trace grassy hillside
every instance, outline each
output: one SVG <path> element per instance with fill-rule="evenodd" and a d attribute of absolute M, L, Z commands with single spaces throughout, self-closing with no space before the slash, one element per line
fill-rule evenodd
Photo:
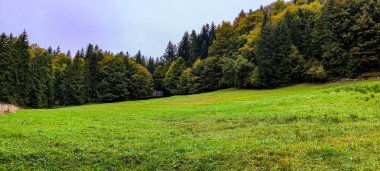
<path fill-rule="evenodd" d="M 251 170 L 272 169 L 359 170 L 363 169 L 380 170 L 380 96 L 380 81 L 371 81 L 344 83 L 337 83 L 325 85 L 301 85 L 273 90 L 228 90 L 189 96 L 177 96 L 168 98 L 107 104 L 90 105 L 47 110 L 22 110 L 15 114 L 0 117 L 0 169 L 67 169 L 134 169 L 151 170 L 155 169 L 172 170 L 207 170 L 246 169 Z"/>

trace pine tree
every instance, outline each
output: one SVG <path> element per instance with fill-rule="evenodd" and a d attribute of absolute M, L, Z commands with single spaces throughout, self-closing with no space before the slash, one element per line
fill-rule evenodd
<path fill-rule="evenodd" d="M 0 102 L 7 103 L 15 103 L 15 102 L 11 96 L 13 89 L 12 83 L 11 80 L 12 76 L 11 69 L 11 59 L 10 52 L 11 48 L 10 43 L 11 43 L 9 38 L 8 37 L 5 33 L 2 33 L 0 37 L 0 88 Z"/>
<path fill-rule="evenodd" d="M 302 55 L 296 46 L 292 45 L 291 47 L 291 51 L 288 57 L 290 70 L 290 75 L 291 83 L 298 83 L 303 81 L 304 79 L 304 59 Z"/>
<path fill-rule="evenodd" d="M 85 61 L 86 75 L 86 88 L 87 92 L 86 97 L 87 97 L 89 102 L 99 102 L 99 86 L 98 84 L 100 80 L 100 67 L 99 63 L 101 60 L 99 52 L 95 52 L 93 44 L 89 44 L 87 48 Z"/>
<path fill-rule="evenodd" d="M 183 58 L 186 64 L 186 66 L 190 66 L 192 64 L 191 61 L 192 63 L 190 56 L 190 38 L 188 32 L 185 32 L 184 36 L 183 36 L 181 41 L 178 46 L 178 56 Z"/>
<path fill-rule="evenodd" d="M 210 44 L 209 45 L 210 40 L 209 35 L 210 28 L 209 24 L 207 24 L 203 26 L 202 29 L 198 38 L 198 45 L 200 45 L 199 56 L 202 59 L 204 59 L 208 57 L 208 51 Z"/>
<path fill-rule="evenodd" d="M 192 30 L 191 34 L 189 38 L 190 46 L 189 50 L 190 56 L 190 63 L 193 64 L 196 60 L 197 59 L 199 58 L 199 52 L 200 46 L 198 42 L 198 36 L 195 30 Z"/>
<path fill-rule="evenodd" d="M 340 8 L 336 6 L 336 0 L 330 0 L 325 3 L 322 9 L 321 16 L 321 22 L 320 24 L 322 28 L 320 36 L 323 42 L 322 46 L 322 62 L 326 69 L 329 79 L 331 79 L 348 76 L 346 75 L 350 74 L 345 69 L 347 65 L 347 56 L 344 52 L 343 45 L 339 38 L 338 34 L 338 30 L 342 29 L 337 24 L 341 21 L 336 20 L 340 20 L 339 11 Z"/>
<path fill-rule="evenodd" d="M 345 46 L 349 51 L 349 55 L 348 70 L 351 70 L 352 76 L 356 76 L 363 73 L 368 72 L 378 71 L 380 67 L 380 9 L 380 5 L 379 1 L 373 0 L 357 0 L 359 1 L 345 2 L 345 7 L 341 13 L 343 13 L 344 22 L 341 23 L 341 28 L 345 28 L 345 33 L 342 34 L 346 35 L 343 40 L 350 40 L 345 42 Z"/>
<path fill-rule="evenodd" d="M 46 51 L 41 50 L 37 50 L 36 54 L 34 54 L 35 56 L 31 61 L 31 76 L 30 101 L 29 106 L 37 108 L 44 108 L 50 106 L 52 106 L 53 101 L 52 96 L 53 98 L 53 79 L 52 68 L 51 59 L 52 61 L 50 54 Z"/>
<path fill-rule="evenodd" d="M 16 102 L 15 104 L 22 106 L 26 106 L 29 102 L 29 91 L 30 81 L 31 83 L 29 72 L 30 74 L 30 68 L 29 63 L 30 55 L 28 50 L 29 48 L 28 36 L 25 30 L 13 43 L 13 47 L 11 47 L 13 50 L 12 57 L 14 60 L 14 64 L 13 62 L 12 69 L 14 74 L 13 76 L 14 80 L 13 85 L 17 91 L 14 93 L 16 94 L 15 98 Z"/>
<path fill-rule="evenodd" d="M 216 41 L 216 27 L 214 23 L 215 22 L 212 22 L 209 33 L 209 39 L 208 46 L 210 47 L 212 44 L 215 39 Z"/>
<path fill-rule="evenodd" d="M 153 74 L 155 69 L 155 62 L 153 58 L 151 56 L 148 61 L 148 63 L 147 68 L 150 73 Z"/>
<path fill-rule="evenodd" d="M 135 56 L 134 58 L 135 58 L 137 64 L 139 64 L 145 67 L 146 65 L 144 56 L 142 55 L 140 49 Z"/>
<path fill-rule="evenodd" d="M 271 28 L 270 18 L 269 18 L 267 13 L 264 13 L 264 16 L 262 24 L 261 35 L 260 39 L 257 44 L 257 60 L 256 58 L 258 68 L 260 72 L 259 77 L 261 81 L 261 85 L 265 87 L 275 87 L 271 83 L 274 71 L 273 64 L 274 64 L 273 59 L 273 49 L 275 48 L 274 43 L 274 31 L 272 27 Z"/>
<path fill-rule="evenodd" d="M 69 78 L 68 85 L 69 83 L 68 90 L 68 97 L 70 104 L 77 105 L 84 104 L 86 101 L 86 89 L 85 68 L 85 60 L 81 55 L 79 51 L 77 51 L 72 64 L 69 70 Z"/>
<path fill-rule="evenodd" d="M 61 53 L 61 50 L 59 45 L 56 50 L 53 51 L 53 56 L 55 56 Z"/>
<path fill-rule="evenodd" d="M 50 45 L 47 50 L 47 52 L 51 55 L 53 55 L 53 49 Z"/>
<path fill-rule="evenodd" d="M 66 54 L 67 57 L 71 58 L 71 51 L 69 49 Z"/>
<path fill-rule="evenodd" d="M 169 42 L 166 49 L 164 54 L 163 57 L 166 60 L 164 61 L 169 63 L 176 60 L 177 58 L 177 49 L 175 45 L 170 41 Z"/>
<path fill-rule="evenodd" d="M 53 60 L 59 56 L 61 56 L 61 59 L 64 59 L 58 63 L 53 63 L 54 68 L 55 68 L 54 72 L 55 84 L 55 100 L 56 105 L 62 105 L 64 106 L 70 104 L 69 97 L 69 81 L 70 71 L 72 64 L 72 59 L 67 57 L 63 54 L 58 54 L 58 55 L 54 57 L 53 56 Z"/>
<path fill-rule="evenodd" d="M 164 66 L 162 65 L 158 65 L 154 71 L 153 76 L 153 81 L 155 90 L 159 91 L 163 91 L 165 90 L 164 85 L 164 81 L 166 73 L 166 70 Z"/>

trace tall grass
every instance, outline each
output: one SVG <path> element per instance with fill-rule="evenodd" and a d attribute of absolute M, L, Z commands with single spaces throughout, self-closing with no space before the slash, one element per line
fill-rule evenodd
<path fill-rule="evenodd" d="M 8 114 L 10 113 L 14 113 L 18 111 L 19 109 L 20 111 L 20 108 L 14 105 L 8 104 L 0 104 L 0 115 Z"/>

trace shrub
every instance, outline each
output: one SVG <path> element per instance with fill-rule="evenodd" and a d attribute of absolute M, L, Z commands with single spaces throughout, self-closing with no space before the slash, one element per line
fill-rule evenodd
<path fill-rule="evenodd" d="M 323 65 L 322 64 L 322 63 L 315 59 L 310 59 L 308 63 L 305 64 L 306 72 L 306 76 L 308 81 L 317 82 L 321 81 L 325 81 L 327 77 L 327 74 Z"/>

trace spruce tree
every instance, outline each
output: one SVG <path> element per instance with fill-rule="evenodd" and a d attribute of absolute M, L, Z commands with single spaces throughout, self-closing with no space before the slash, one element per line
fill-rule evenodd
<path fill-rule="evenodd" d="M 177 49 L 175 45 L 170 41 L 169 42 L 166 49 L 164 54 L 163 57 L 166 60 L 164 61 L 169 63 L 176 60 L 177 58 Z"/>
<path fill-rule="evenodd" d="M 344 53 L 343 44 L 339 38 L 339 34 L 338 30 L 342 29 L 338 24 L 340 19 L 339 12 L 340 8 L 336 6 L 336 0 L 328 0 L 324 5 L 322 9 L 321 15 L 321 19 L 320 24 L 322 28 L 320 37 L 321 37 L 323 42 L 322 46 L 322 62 L 326 69 L 329 79 L 332 79 L 347 76 L 349 71 L 345 69 L 347 65 L 347 53 Z"/>
<path fill-rule="evenodd" d="M 30 55 L 28 50 L 29 48 L 28 36 L 25 30 L 13 43 L 12 48 L 11 46 L 12 51 L 11 53 L 13 60 L 13 65 L 11 65 L 14 74 L 13 76 L 14 80 L 13 81 L 13 87 L 14 85 L 16 91 L 15 94 L 16 94 L 15 98 L 16 102 L 15 104 L 22 106 L 26 106 L 29 102 L 29 88 L 31 80 L 30 79 L 30 67 L 29 63 Z"/>
<path fill-rule="evenodd" d="M 209 37 L 208 35 L 209 39 L 208 46 L 211 46 L 214 40 L 216 40 L 216 27 L 214 23 L 215 22 L 212 22 L 209 33 Z"/>
<path fill-rule="evenodd" d="M 186 66 L 188 66 L 192 65 L 192 62 L 190 56 L 190 38 L 188 32 L 185 32 L 184 36 L 183 36 L 181 41 L 180 42 L 178 46 L 178 56 L 183 58 L 186 64 Z"/>
<path fill-rule="evenodd" d="M 81 55 L 79 51 L 78 50 L 73 60 L 73 63 L 70 68 L 69 73 L 69 78 L 68 85 L 69 83 L 68 90 L 68 98 L 70 102 L 70 104 L 77 105 L 84 104 L 86 101 L 86 92 L 85 65 L 85 60 Z"/>
<path fill-rule="evenodd" d="M 202 59 L 204 59 L 208 57 L 208 51 L 210 44 L 210 38 L 209 36 L 210 26 L 211 25 L 207 24 L 202 27 L 200 34 L 198 38 L 198 45 L 200 45 L 199 56 Z"/>
<path fill-rule="evenodd" d="M 12 103 L 12 101 L 15 103 L 12 99 L 11 95 L 14 90 L 13 88 L 11 78 L 12 80 L 11 62 L 12 59 L 10 55 L 10 48 L 11 48 L 10 44 L 10 40 L 6 34 L 2 33 L 0 37 L 0 88 L 0 102 L 7 103 Z"/>
<path fill-rule="evenodd" d="M 51 59 L 52 61 L 50 54 L 46 51 L 39 50 L 41 51 L 37 52 L 36 52 L 35 56 L 31 61 L 31 76 L 30 101 L 29 106 L 37 108 L 43 108 L 54 105 L 53 104 L 53 79 L 52 68 Z"/>
<path fill-rule="evenodd" d="M 101 60 L 99 52 L 95 52 L 93 44 L 89 44 L 87 48 L 85 61 L 86 75 L 86 91 L 87 89 L 86 98 L 87 96 L 89 102 L 99 102 L 99 84 L 98 86 L 100 79 L 100 67 L 99 63 Z"/>
<path fill-rule="evenodd" d="M 144 56 L 142 55 L 140 49 L 135 56 L 134 58 L 135 58 L 137 64 L 139 64 L 145 67 L 146 65 Z"/>
<path fill-rule="evenodd" d="M 165 91 L 164 82 L 165 81 L 166 69 L 163 65 L 158 65 L 154 71 L 153 76 L 153 81 L 155 90 L 160 91 Z"/>
<path fill-rule="evenodd" d="M 153 74 L 155 69 L 155 62 L 153 58 L 151 56 L 148 61 L 148 63 L 147 68 L 150 73 Z"/>
<path fill-rule="evenodd" d="M 199 58 L 199 52 L 200 46 L 198 42 L 198 36 L 195 30 L 192 30 L 192 31 L 189 38 L 190 46 L 189 50 L 190 58 L 190 63 L 193 64 L 196 60 L 197 59 Z"/>

